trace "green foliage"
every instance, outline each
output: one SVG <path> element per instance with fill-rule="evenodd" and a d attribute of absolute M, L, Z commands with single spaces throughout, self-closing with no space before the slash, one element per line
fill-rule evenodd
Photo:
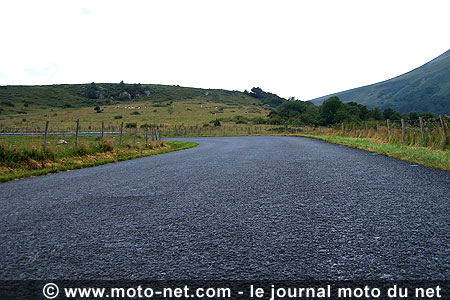
<path fill-rule="evenodd" d="M 324 102 L 321 107 L 321 116 L 324 124 L 331 124 L 336 123 L 340 121 L 337 117 L 343 117 L 347 116 L 348 118 L 348 115 L 345 109 L 344 105 L 338 97 L 331 97 L 325 101 Z"/>
<path fill-rule="evenodd" d="M 246 91 L 245 90 L 244 94 L 249 95 L 254 98 L 258 99 L 264 104 L 275 107 L 282 104 L 287 99 L 282 98 L 277 95 L 272 93 L 264 92 L 261 88 L 257 87 L 253 87 L 251 90 L 251 94 Z"/>
<path fill-rule="evenodd" d="M 269 113 L 268 118 L 270 124 L 279 125 L 293 125 L 297 126 L 304 125 L 311 125 L 315 126 L 320 125 L 329 126 L 342 123 L 359 123 L 367 121 L 377 121 L 386 119 L 397 120 L 403 117 L 397 112 L 391 109 L 385 109 L 382 115 L 378 108 L 370 111 L 366 106 L 354 102 L 344 103 L 338 97 L 334 96 L 324 101 L 322 105 L 316 106 L 309 102 L 305 102 L 294 100 L 285 102 Z M 417 121 L 419 116 L 426 116 L 427 120 L 431 120 L 435 119 L 434 115 L 429 113 L 420 115 L 414 112 L 408 115 L 403 116 L 405 119 Z"/>
<path fill-rule="evenodd" d="M 311 124 L 315 124 L 319 122 L 320 117 L 319 108 L 312 104 L 312 103 L 295 100 L 291 100 L 283 103 L 269 114 L 268 119 L 270 124 L 279 125 L 291 124 L 292 125 Z"/>
<path fill-rule="evenodd" d="M 138 123 L 126 123 L 125 128 L 136 128 L 137 124 Z"/>
<path fill-rule="evenodd" d="M 221 126 L 221 124 L 219 120 L 217 119 L 216 119 L 213 124 L 216 128 L 217 127 Z"/>
<path fill-rule="evenodd" d="M 115 117 L 114 115 L 114 119 L 120 119 L 124 118 L 120 115 L 116 115 Z"/>
<path fill-rule="evenodd" d="M 140 115 L 140 112 L 136 111 L 134 111 L 130 113 L 132 114 L 130 115 Z"/>

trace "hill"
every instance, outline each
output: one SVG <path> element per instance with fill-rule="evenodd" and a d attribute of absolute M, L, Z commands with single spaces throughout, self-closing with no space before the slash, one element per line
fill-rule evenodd
<path fill-rule="evenodd" d="M 51 108 L 73 108 L 103 105 L 110 105 L 127 102 L 148 100 L 155 101 L 169 101 L 186 100 L 196 98 L 222 103 L 245 104 L 252 104 L 262 106 L 275 106 L 279 104 L 268 98 L 261 98 L 259 94 L 244 92 L 223 90 L 219 89 L 204 89 L 165 85 L 145 84 L 126 84 L 122 82 L 117 84 L 111 83 L 70 84 L 39 86 L 0 86 L 0 112 L 1 114 L 26 112 L 28 107 Z M 284 100 L 275 95 L 273 95 L 277 98 Z"/>
<path fill-rule="evenodd" d="M 175 86 L 147 84 L 127 84 L 122 83 L 113 83 L 66 84 L 60 85 L 34 86 L 0 86 L 0 128 L 33 128 L 40 125 L 47 120 L 51 121 L 53 128 L 58 124 L 64 128 L 78 119 L 85 124 L 97 124 L 102 121 L 109 122 L 141 123 L 204 124 L 216 119 L 233 119 L 237 117 L 254 118 L 267 116 L 270 110 L 286 100 L 274 94 L 266 92 L 259 88 L 254 88 L 249 92 L 232 91 L 219 89 L 205 89 Z"/>
<path fill-rule="evenodd" d="M 450 114 L 450 49 L 440 56 L 421 66 L 409 72 L 394 78 L 381 82 L 309 100 L 315 104 L 321 104 L 327 99 L 333 96 L 337 96 L 344 102 L 354 102 L 365 105 L 369 108 L 373 108 L 377 107 L 383 110 L 387 108 L 393 109 L 401 113 L 420 112 L 431 112 L 435 114 Z"/>

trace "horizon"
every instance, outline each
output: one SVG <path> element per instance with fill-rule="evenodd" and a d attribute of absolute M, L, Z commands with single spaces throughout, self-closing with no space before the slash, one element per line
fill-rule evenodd
<path fill-rule="evenodd" d="M 73 1 L 62 3 L 47 1 L 36 3 L 29 1 L 9 1 L 4 7 L 0 25 L 8 29 L 4 34 L 9 46 L 2 48 L 0 59 L 0 85 L 41 85 L 125 82 L 242 91 L 257 87 L 285 98 L 293 97 L 304 101 L 388 80 L 418 68 L 449 50 L 448 43 L 442 39 L 450 23 L 445 16 L 450 7 L 448 1 L 381 1 L 360 3 L 354 0 L 339 1 L 285 1 L 276 3 L 269 1 L 225 2 L 191 1 L 187 3 L 175 1 L 132 1 L 124 5 L 114 1 Z M 24 3 L 29 9 L 23 11 Z"/>

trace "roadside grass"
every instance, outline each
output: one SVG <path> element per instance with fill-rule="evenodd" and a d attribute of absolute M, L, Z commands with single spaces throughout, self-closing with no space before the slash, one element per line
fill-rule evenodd
<path fill-rule="evenodd" d="M 376 138 L 350 137 L 325 135 L 307 134 L 299 134 L 298 136 L 313 138 L 323 140 L 332 143 L 345 145 L 360 149 L 367 150 L 391 157 L 418 164 L 443 170 L 450 171 L 450 151 L 413 146 L 409 146 L 393 142 L 387 143 Z"/>
<path fill-rule="evenodd" d="M 133 137 L 124 137 L 122 145 L 118 145 L 118 137 L 105 137 L 102 142 L 99 138 L 91 137 L 84 137 L 82 142 L 77 149 L 74 149 L 73 144 L 74 137 L 64 137 L 68 144 L 57 145 L 56 142 L 61 137 L 49 137 L 49 143 L 45 150 L 42 146 L 42 138 L 18 137 L 2 137 L 0 140 L 0 182 L 4 182 L 17 179 L 89 167 L 131 159 L 176 151 L 197 146 L 198 143 L 177 141 L 156 141 L 145 144 L 145 140 L 138 137 L 135 145 Z"/>

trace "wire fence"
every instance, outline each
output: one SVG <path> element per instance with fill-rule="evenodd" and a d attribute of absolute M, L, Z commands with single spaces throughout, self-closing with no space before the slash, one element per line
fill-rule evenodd
<path fill-rule="evenodd" d="M 137 139 L 143 139 L 146 144 L 150 141 L 158 141 L 165 137 L 228 136 L 265 135 L 275 134 L 290 135 L 294 134 L 335 135 L 364 138 L 374 138 L 388 142 L 402 143 L 408 145 L 448 149 L 449 143 L 448 129 L 449 117 L 441 115 L 437 121 L 428 119 L 407 120 L 403 119 L 398 120 L 372 121 L 356 123 L 346 122 L 329 127 L 317 126 L 295 126 L 260 124 L 223 124 L 219 126 L 209 125 L 175 125 L 163 124 L 110 122 L 82 123 L 78 120 L 71 126 L 63 126 L 57 122 L 46 122 L 40 126 L 16 127 L 7 127 L 0 125 L 0 136 L 43 136 L 43 148 L 47 145 L 47 136 L 75 136 L 74 146 L 77 147 L 79 137 L 86 136 L 98 136 L 101 140 L 106 136 L 117 136 L 119 144 L 122 144 L 122 137 L 133 138 L 135 144 Z"/>

